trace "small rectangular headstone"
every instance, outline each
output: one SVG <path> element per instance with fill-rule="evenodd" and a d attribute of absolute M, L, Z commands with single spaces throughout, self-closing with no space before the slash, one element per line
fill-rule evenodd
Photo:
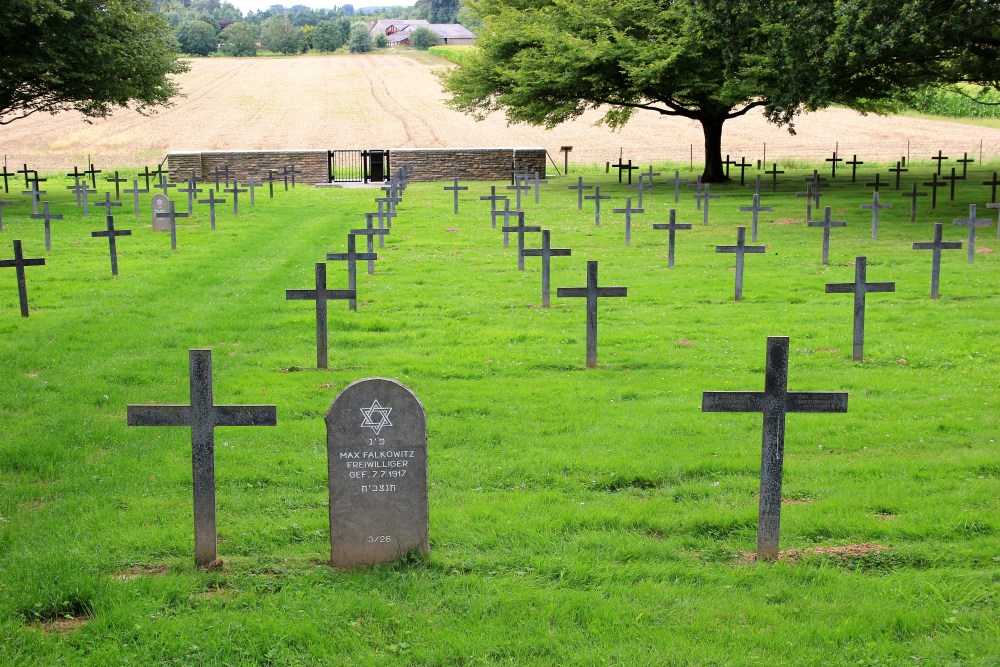
<path fill-rule="evenodd" d="M 152 197 L 151 202 L 151 210 L 153 231 L 170 231 L 170 226 L 169 221 L 166 217 L 170 209 L 170 201 L 164 194 L 157 194 Z"/>

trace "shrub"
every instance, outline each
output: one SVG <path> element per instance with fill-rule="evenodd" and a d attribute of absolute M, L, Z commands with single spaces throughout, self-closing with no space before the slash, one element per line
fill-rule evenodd
<path fill-rule="evenodd" d="M 233 56 L 254 56 L 257 54 L 256 37 L 256 31 L 253 26 L 242 22 L 236 22 L 225 28 L 220 35 L 222 39 L 222 49 L 223 53 Z"/>
<path fill-rule="evenodd" d="M 374 47 L 372 37 L 369 30 L 365 24 L 361 23 L 357 23 L 351 28 L 348 41 L 348 48 L 351 53 L 363 53 L 372 51 Z"/>
<path fill-rule="evenodd" d="M 422 50 L 426 50 L 433 46 L 439 45 L 441 40 L 437 34 L 425 27 L 419 27 L 412 32 L 410 39 L 410 43 L 415 47 Z"/>

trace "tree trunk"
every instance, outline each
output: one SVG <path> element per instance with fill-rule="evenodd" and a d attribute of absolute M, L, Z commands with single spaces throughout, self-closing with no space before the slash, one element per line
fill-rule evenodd
<path fill-rule="evenodd" d="M 727 118 L 721 117 L 698 118 L 703 128 L 705 144 L 705 165 L 702 177 L 702 182 L 713 183 L 724 183 L 730 180 L 726 175 L 722 160 L 721 144 L 723 124 Z"/>

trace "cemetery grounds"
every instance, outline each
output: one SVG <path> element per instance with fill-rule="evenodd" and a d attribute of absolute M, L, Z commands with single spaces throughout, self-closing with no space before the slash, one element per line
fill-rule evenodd
<path fill-rule="evenodd" d="M 0 393 L 0 664 L 344 664 L 995 665 L 1000 654 L 998 521 L 1000 332 L 996 212 L 982 208 L 994 164 L 974 165 L 952 203 L 943 189 L 935 211 L 922 199 L 916 223 L 909 223 L 907 185 L 931 177 L 932 163 L 915 162 L 900 191 L 884 186 L 879 240 L 870 238 L 870 190 L 841 172 L 824 190 L 823 201 L 847 227 L 833 230 L 829 266 L 820 265 L 821 231 L 805 226 L 804 170 L 788 166 L 773 194 L 765 177 L 759 238 L 767 253 L 747 257 L 743 302 L 733 302 L 733 259 L 713 247 L 733 243 L 752 196 L 737 184 L 715 187 L 708 227 L 687 189 L 678 205 L 661 177 L 633 224 L 631 247 L 625 247 L 621 216 L 609 212 L 632 194 L 613 174 L 575 172 L 542 186 L 541 203 L 525 195 L 526 222 L 552 230 L 552 246 L 572 248 L 572 256 L 553 258 L 552 288 L 581 286 L 586 260 L 599 260 L 601 285 L 628 286 L 628 297 L 600 301 L 598 368 L 584 368 L 584 303 L 562 298 L 541 309 L 539 260 L 527 257 L 524 273 L 489 222 L 488 183 L 464 183 L 458 216 L 442 184 L 411 183 L 371 276 L 359 265 L 357 312 L 330 302 L 330 370 L 316 371 L 313 304 L 285 301 L 284 290 L 312 286 L 314 263 L 344 248 L 347 230 L 361 226 L 378 190 L 297 188 L 243 207 L 237 218 L 223 205 L 213 232 L 204 206 L 178 224 L 178 251 L 150 227 L 148 194 L 136 219 L 127 198 L 115 221 L 134 235 L 118 239 L 120 277 L 110 276 L 101 212 L 82 217 L 60 173 L 43 174 L 55 212 L 51 253 L 25 196 L 4 211 L 3 260 L 16 237 L 46 266 L 26 268 L 31 317 L 19 318 L 13 271 L 0 271 L 0 352 L 5 390 Z M 358 378 L 393 377 L 412 388 L 428 411 L 431 554 L 380 567 L 342 572 L 329 567 L 325 413 L 337 392 Z M 215 431 L 220 568 L 199 571 L 192 559 L 190 429 L 126 427 L 126 404 L 188 402 L 188 348 L 212 348 L 216 403 L 276 403 L 277 427 Z M 765 338 L 790 336 L 789 390 L 850 392 L 848 414 L 790 414 L 787 422 L 780 561 L 754 564 L 761 415 L 701 413 L 702 390 L 762 390 Z M 977 232 L 979 253 L 970 265 L 963 250 L 944 252 L 940 300 L 929 299 L 930 253 L 910 247 L 933 236 L 933 221 L 945 222 L 945 240 L 965 241 L 965 228 L 950 224 L 974 201 L 995 221 Z M 867 256 L 870 281 L 896 281 L 896 292 L 868 296 L 865 361 L 851 362 L 851 296 L 824 293 L 825 283 L 852 281 L 857 256 Z M 611 196 L 595 228 L 591 201 L 580 212 L 571 186 L 579 174 Z M 667 270 L 665 233 L 650 230 L 674 209 L 693 229 L 678 232 L 676 268 Z M 330 286 L 347 286 L 343 263 L 329 262 Z"/>

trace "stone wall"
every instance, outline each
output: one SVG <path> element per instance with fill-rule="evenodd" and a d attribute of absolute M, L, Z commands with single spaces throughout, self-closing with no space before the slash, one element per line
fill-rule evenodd
<path fill-rule="evenodd" d="M 510 180 L 512 167 L 545 176 L 547 159 L 545 148 L 448 148 L 444 149 L 389 149 L 389 164 L 393 172 L 405 164 L 411 181 L 445 181 L 454 178 L 475 181 Z M 167 165 L 172 182 L 185 181 L 193 170 L 200 179 L 209 180 L 214 178 L 215 168 L 228 165 L 230 176 L 242 182 L 247 180 L 250 173 L 254 173 L 259 180 L 268 168 L 280 170 L 284 165 L 294 164 L 302 173 L 297 175 L 296 180 L 305 183 L 327 183 L 329 179 L 328 151 L 324 150 L 293 150 L 287 151 L 250 150 L 246 151 L 181 151 L 168 153 Z"/>

